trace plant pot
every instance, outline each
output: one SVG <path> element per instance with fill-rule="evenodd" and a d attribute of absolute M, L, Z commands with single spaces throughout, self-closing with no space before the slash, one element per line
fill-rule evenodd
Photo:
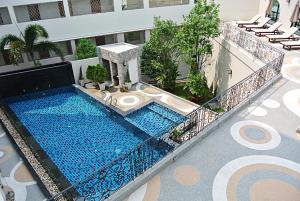
<path fill-rule="evenodd" d="M 98 85 L 101 91 L 104 91 L 106 86 L 106 84 L 104 83 L 98 83 Z"/>
<path fill-rule="evenodd" d="M 132 83 L 130 82 L 126 82 L 125 85 L 127 86 L 128 90 L 130 90 L 132 86 Z"/>
<path fill-rule="evenodd" d="M 79 79 L 79 84 L 80 86 L 84 86 L 86 82 L 85 81 L 84 79 L 80 80 Z"/>

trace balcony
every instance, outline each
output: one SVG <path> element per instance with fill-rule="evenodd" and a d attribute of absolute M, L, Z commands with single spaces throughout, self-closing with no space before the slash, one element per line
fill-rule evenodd
<path fill-rule="evenodd" d="M 90 14 L 102 13 L 109 12 L 113 12 L 114 10 L 114 5 L 112 0 L 92 0 L 88 1 L 84 0 L 70 0 L 68 1 L 69 5 L 70 15 L 73 16 L 85 15 Z"/>
<path fill-rule="evenodd" d="M 40 20 L 49 19 L 60 18 L 65 17 L 65 13 L 62 1 L 56 1 L 58 2 L 54 2 L 35 4 L 25 5 L 19 6 L 15 6 L 14 9 L 17 20 L 18 23 L 25 22 L 36 21 Z"/>
<path fill-rule="evenodd" d="M 1 7 L 0 10 L 0 25 L 12 24 L 10 23 L 12 23 L 7 7 Z"/>

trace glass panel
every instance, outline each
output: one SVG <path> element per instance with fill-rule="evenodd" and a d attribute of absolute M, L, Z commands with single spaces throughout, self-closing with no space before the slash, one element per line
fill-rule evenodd
<path fill-rule="evenodd" d="M 141 44 L 145 42 L 145 31 L 136 31 L 134 32 L 130 32 L 124 33 L 125 42 L 128 43 L 137 45 L 135 44 Z"/>

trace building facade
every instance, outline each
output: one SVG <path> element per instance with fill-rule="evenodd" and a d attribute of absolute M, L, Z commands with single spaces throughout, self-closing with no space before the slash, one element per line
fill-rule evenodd
<path fill-rule="evenodd" d="M 98 45 L 109 44 L 119 42 L 125 42 L 133 44 L 142 44 L 150 37 L 150 31 L 153 26 L 153 20 L 155 16 L 159 16 L 165 19 L 170 19 L 179 23 L 183 20 L 182 16 L 187 14 L 194 5 L 194 0 L 25 0 L 2 0 L 0 3 L 0 37 L 9 34 L 20 35 L 20 31 L 23 31 L 26 26 L 33 23 L 40 24 L 46 28 L 49 34 L 49 40 L 55 42 L 60 46 L 64 53 L 66 60 L 73 60 L 77 42 L 82 38 L 90 38 L 92 42 Z M 221 19 L 225 21 L 230 20 L 243 19 L 247 19 L 258 12 L 259 4 L 259 0 L 241 0 L 237 2 L 234 0 L 216 0 L 220 5 L 221 12 L 220 13 Z M 0 55 L 0 72 L 15 70 L 32 66 L 32 63 L 25 53 L 22 56 L 22 62 L 17 66 L 12 66 L 7 51 L 3 51 Z M 40 60 L 40 64 L 47 64 L 59 61 L 59 58 L 52 52 L 44 51 L 35 53 L 35 57 Z"/>

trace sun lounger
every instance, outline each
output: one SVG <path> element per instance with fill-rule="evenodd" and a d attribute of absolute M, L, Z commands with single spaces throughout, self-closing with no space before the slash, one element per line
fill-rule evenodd
<path fill-rule="evenodd" d="M 258 19 L 261 18 L 261 15 L 257 15 L 255 16 L 251 19 L 248 21 L 239 21 L 235 22 L 237 23 L 239 27 L 243 27 L 245 25 L 249 25 L 257 23 Z"/>
<path fill-rule="evenodd" d="M 245 27 L 247 31 L 252 31 L 250 30 L 255 29 L 264 28 L 268 22 L 269 20 L 270 22 L 271 18 L 267 17 L 263 19 L 257 24 L 250 25 L 246 25 L 243 27 Z"/>
<path fill-rule="evenodd" d="M 279 33 L 278 29 L 282 24 L 279 22 L 277 22 L 275 23 L 268 28 L 266 29 L 253 29 L 253 30 L 255 33 L 255 35 L 260 36 L 268 34 L 274 34 Z"/>
<path fill-rule="evenodd" d="M 284 49 L 290 50 L 293 49 L 300 49 L 300 40 L 296 41 L 288 41 L 280 42 L 280 44 L 282 44 Z"/>
<path fill-rule="evenodd" d="M 278 42 L 288 40 L 298 40 L 300 37 L 294 36 L 295 32 L 299 29 L 296 27 L 291 27 L 291 28 L 282 34 L 280 35 L 266 35 L 266 36 L 269 40 L 269 42 Z"/>

